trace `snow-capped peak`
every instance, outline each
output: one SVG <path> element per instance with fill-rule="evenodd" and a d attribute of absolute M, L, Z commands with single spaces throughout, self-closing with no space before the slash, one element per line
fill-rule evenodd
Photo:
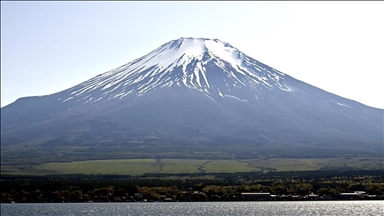
<path fill-rule="evenodd" d="M 182 38 L 168 42 L 146 56 L 139 62 L 144 62 L 148 65 L 157 65 L 164 68 L 172 64 L 175 60 L 179 63 L 176 65 L 184 64 L 188 64 L 192 58 L 201 61 L 205 53 L 217 58 L 221 59 L 231 64 L 235 67 L 237 65 L 241 65 L 243 56 L 239 51 L 228 43 L 221 41 L 217 39 L 195 38 L 188 37 L 186 38 L 182 37 Z"/>
<path fill-rule="evenodd" d="M 83 103 L 94 102 L 104 99 L 122 98 L 129 95 L 136 97 L 140 97 L 154 89 L 177 85 L 195 89 L 205 94 L 209 97 L 218 96 L 225 100 L 225 97 L 236 98 L 240 100 L 246 100 L 238 95 L 234 95 L 237 89 L 244 87 L 251 88 L 261 87 L 271 89 L 277 87 L 286 91 L 292 91 L 283 81 L 285 74 L 275 70 L 249 57 L 228 43 L 217 39 L 183 37 L 164 44 L 148 54 L 144 56 L 115 69 L 99 75 L 66 91 L 72 95 L 67 98 L 63 98 L 63 102 L 72 101 Z"/>

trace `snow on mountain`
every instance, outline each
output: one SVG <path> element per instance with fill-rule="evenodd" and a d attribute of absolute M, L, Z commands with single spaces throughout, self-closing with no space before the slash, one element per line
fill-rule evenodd
<path fill-rule="evenodd" d="M 148 54 L 119 67 L 97 76 L 76 86 L 67 90 L 70 96 L 66 98 L 59 98 L 63 102 L 74 101 L 79 104 L 84 103 L 93 103 L 103 99 L 120 99 L 132 94 L 135 97 L 139 97 L 155 89 L 173 86 L 183 86 L 197 90 L 212 98 L 216 96 L 223 98 L 229 97 L 236 98 L 247 101 L 241 94 L 237 93 L 242 87 L 265 89 L 271 90 L 277 88 L 286 91 L 293 91 L 294 88 L 290 87 L 284 80 L 286 75 L 255 60 L 240 51 L 228 43 L 222 41 L 217 39 L 193 38 L 181 38 L 164 44 Z M 253 96 L 257 99 L 257 94 Z M 221 85 L 225 82 L 225 86 Z"/>

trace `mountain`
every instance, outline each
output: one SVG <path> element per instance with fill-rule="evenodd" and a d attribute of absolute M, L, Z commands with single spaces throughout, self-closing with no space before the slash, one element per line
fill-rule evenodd
<path fill-rule="evenodd" d="M 248 158 L 262 155 L 277 156 L 301 156 L 311 157 L 337 155 L 382 155 L 383 141 L 383 110 L 367 106 L 358 102 L 338 96 L 298 80 L 252 58 L 231 45 L 218 39 L 194 38 L 180 38 L 164 44 L 148 54 L 110 71 L 106 72 L 66 90 L 46 96 L 20 98 L 13 103 L 1 109 L 1 144 L 3 157 L 10 161 L 15 157 L 36 158 L 44 158 L 49 161 L 64 160 L 161 156 L 166 157 L 225 157 Z"/>

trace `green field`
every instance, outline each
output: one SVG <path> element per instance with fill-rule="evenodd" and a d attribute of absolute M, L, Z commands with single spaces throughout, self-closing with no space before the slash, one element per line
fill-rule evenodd
<path fill-rule="evenodd" d="M 384 163 L 382 157 L 355 157 L 351 158 L 343 157 L 338 158 L 278 158 L 258 159 L 236 160 L 219 160 L 197 159 L 129 159 L 107 160 L 93 160 L 62 163 L 45 163 L 40 165 L 18 168 L 10 166 L 2 166 L 2 173 L 17 175 L 34 175 L 57 174 L 111 174 L 130 175 L 134 176 L 149 173 L 193 173 L 242 172 L 265 171 L 297 171 L 326 170 L 351 169 L 360 170 L 378 170 L 383 169 Z"/>
<path fill-rule="evenodd" d="M 98 160 L 63 163 L 48 163 L 33 167 L 29 172 L 37 174 L 49 173 L 50 174 L 111 174 L 134 175 L 138 175 L 146 173 L 186 173 L 209 172 L 251 172 L 259 169 L 253 167 L 249 167 L 248 163 L 234 160 L 204 160 L 182 159 L 164 159 L 157 161 L 154 159 L 128 159 L 124 160 Z"/>
<path fill-rule="evenodd" d="M 299 158 L 275 158 L 265 159 L 247 160 L 249 166 L 260 168 L 262 170 L 287 171 L 310 171 L 322 169 L 323 170 L 344 170 L 348 169 L 359 170 L 378 170 L 383 169 L 384 163 L 383 158 L 379 157 L 340 157 L 336 158 L 305 158 L 307 159 Z"/>

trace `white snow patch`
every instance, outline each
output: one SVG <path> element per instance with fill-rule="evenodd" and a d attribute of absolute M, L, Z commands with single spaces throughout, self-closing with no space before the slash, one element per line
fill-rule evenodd
<path fill-rule="evenodd" d="M 343 103 L 335 102 L 339 105 L 345 107 L 351 108 L 352 107 L 348 105 Z"/>
<path fill-rule="evenodd" d="M 232 47 L 226 46 L 223 42 L 216 40 L 218 41 L 211 40 L 207 40 L 206 39 L 205 44 L 211 54 L 218 57 L 223 60 L 229 63 L 235 68 L 237 68 L 237 65 L 241 65 L 243 60 L 243 55 L 236 49 Z"/>
<path fill-rule="evenodd" d="M 217 88 L 219 95 L 220 96 L 223 98 L 224 98 L 223 94 L 221 93 L 220 89 Z"/>
<path fill-rule="evenodd" d="M 232 98 L 245 102 L 248 100 L 238 98 L 238 97 L 231 95 L 225 94 L 224 96 L 230 98 Z"/>
<path fill-rule="evenodd" d="M 336 102 L 338 101 L 329 100 L 329 101 L 334 103 L 340 106 L 351 108 L 352 108 L 352 107 L 344 103 Z"/>
<path fill-rule="evenodd" d="M 101 100 L 103 98 L 101 97 L 91 102 L 92 103 L 94 103 Z"/>
<path fill-rule="evenodd" d="M 62 102 L 65 102 L 74 98 L 75 97 L 70 97 L 66 99 Z"/>

